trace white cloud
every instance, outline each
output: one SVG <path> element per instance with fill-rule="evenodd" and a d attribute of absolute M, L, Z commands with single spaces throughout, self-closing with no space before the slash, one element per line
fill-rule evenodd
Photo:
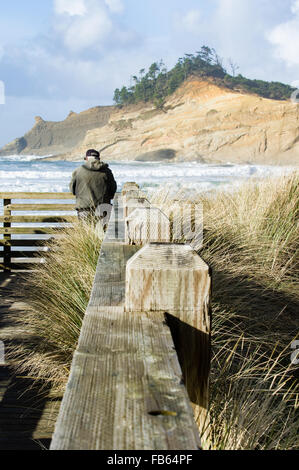
<path fill-rule="evenodd" d="M 65 13 L 68 5 L 71 6 L 67 13 L 77 11 L 76 15 L 73 13 L 67 21 L 64 18 L 57 22 L 56 28 L 60 34 L 66 47 L 73 52 L 79 52 L 92 47 L 99 47 L 112 30 L 112 21 L 109 15 L 109 11 L 104 0 L 76 0 L 73 7 L 71 3 L 74 0 L 58 0 L 62 2 L 60 10 L 55 9 L 58 19 L 61 14 Z M 82 14 L 78 14 L 81 10 Z"/>
<path fill-rule="evenodd" d="M 97 10 L 96 14 L 84 17 L 79 20 L 74 22 L 66 28 L 64 35 L 64 42 L 67 47 L 72 50 L 79 51 L 95 45 L 100 42 L 109 34 L 112 29 L 112 23 L 104 11 Z"/>
<path fill-rule="evenodd" d="M 106 0 L 84 0 L 85 13 L 80 15 L 79 3 L 70 5 L 65 2 L 53 2 L 55 16 L 52 28 L 49 33 L 42 36 L 21 48 L 10 46 L 9 51 L 5 51 L 5 59 L 9 61 L 10 72 L 15 74 L 15 70 L 22 70 L 22 95 L 62 99 L 73 96 L 83 100 L 96 100 L 96 104 L 106 104 L 111 103 L 114 89 L 129 81 L 131 74 L 144 66 L 144 55 L 150 60 L 157 59 L 142 47 L 142 40 L 133 29 L 129 29 L 120 24 L 118 19 L 106 5 Z"/>
<path fill-rule="evenodd" d="M 13 62 L 21 64 L 26 74 L 27 96 L 42 97 L 65 100 L 72 96 L 79 100 L 90 100 L 90 105 L 107 104 L 112 104 L 113 93 L 116 88 L 128 83 L 132 74 L 155 60 L 156 56 L 148 45 L 135 49 L 131 49 L 129 54 L 124 52 L 123 48 L 113 48 L 113 53 L 107 54 L 103 53 L 92 55 L 86 54 L 68 54 L 64 48 L 54 53 L 51 49 L 47 49 L 38 44 L 33 44 L 31 48 L 24 50 L 15 49 L 11 58 Z M 37 110 L 35 114 L 41 114 Z"/>
<path fill-rule="evenodd" d="M 175 25 L 177 30 L 194 34 L 198 34 L 200 32 L 201 12 L 198 10 L 189 10 L 186 14 L 182 16 L 180 15 L 176 15 L 175 20 Z"/>
<path fill-rule="evenodd" d="M 296 14 L 298 13 L 299 15 L 299 0 L 295 0 L 293 3 L 293 5 L 291 7 L 292 12 Z"/>
<path fill-rule="evenodd" d="M 71 16 L 75 16 L 78 15 L 80 16 L 85 14 L 86 13 L 86 9 L 85 0 L 54 0 L 54 7 L 55 13 L 59 15 L 63 14 L 67 14 Z"/>
<path fill-rule="evenodd" d="M 267 38 L 275 47 L 275 55 L 279 58 L 283 60 L 290 66 L 299 65 L 299 56 L 298 52 L 299 36 L 299 0 L 294 0 L 291 9 L 294 17 L 288 21 L 280 24 L 275 27 L 267 34 Z"/>
<path fill-rule="evenodd" d="M 123 12 L 124 8 L 123 2 L 120 0 L 105 0 L 105 3 L 111 11 L 113 13 L 119 13 Z"/>

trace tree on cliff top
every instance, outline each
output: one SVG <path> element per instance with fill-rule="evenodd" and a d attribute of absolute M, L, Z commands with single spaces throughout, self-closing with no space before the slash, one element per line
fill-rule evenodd
<path fill-rule="evenodd" d="M 173 93 L 189 76 L 210 77 L 227 88 L 242 90 L 246 92 L 253 93 L 266 98 L 281 100 L 286 100 L 290 98 L 291 94 L 294 90 L 291 86 L 276 82 L 268 82 L 260 80 L 253 80 L 245 78 L 240 74 L 235 77 L 235 72 L 239 67 L 229 59 L 229 65 L 233 64 L 233 75 L 229 74 L 223 65 L 223 59 L 216 53 L 215 49 L 203 45 L 201 49 L 194 54 L 186 54 L 178 60 L 174 67 L 168 71 L 162 60 L 151 64 L 147 73 L 145 73 L 145 69 L 141 69 L 138 76 L 134 75 L 132 78 L 134 85 L 128 88 L 124 86 L 115 90 L 113 100 L 118 105 L 123 105 L 132 104 L 140 102 L 152 102 L 158 107 L 162 107 L 167 97 Z"/>

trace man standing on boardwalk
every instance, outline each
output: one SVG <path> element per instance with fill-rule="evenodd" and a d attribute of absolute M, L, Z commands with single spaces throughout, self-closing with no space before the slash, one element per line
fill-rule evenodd
<path fill-rule="evenodd" d="M 117 187 L 113 174 L 108 165 L 100 160 L 100 153 L 93 149 L 86 151 L 85 163 L 74 171 L 72 177 L 70 184 L 70 190 L 76 197 L 76 208 L 79 220 L 84 220 L 97 222 L 101 218 L 106 217 L 111 201 L 114 197 Z"/>

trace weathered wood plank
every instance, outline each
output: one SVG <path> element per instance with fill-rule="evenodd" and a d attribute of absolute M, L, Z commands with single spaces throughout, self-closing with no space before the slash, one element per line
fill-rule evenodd
<path fill-rule="evenodd" d="M 191 203 L 188 201 L 175 201 L 170 204 L 162 204 L 164 212 L 171 221 L 171 225 L 172 239 L 175 243 L 184 241 L 183 242 L 190 245 L 196 252 L 203 248 L 203 206 L 201 202 Z"/>
<path fill-rule="evenodd" d="M 123 203 L 124 217 L 127 218 L 135 209 L 145 207 L 150 207 L 151 205 L 149 201 L 145 198 L 144 197 L 140 198 L 136 198 L 132 197 L 127 200 L 126 198 L 123 199 Z"/>
<path fill-rule="evenodd" d="M 161 243 L 151 243 L 138 251 L 137 254 L 128 261 L 126 275 L 127 282 L 126 301 L 126 309 L 132 311 L 149 311 L 164 310 L 168 312 L 185 312 L 202 311 L 203 306 L 202 303 L 206 298 L 202 294 L 210 291 L 204 288 L 210 286 L 209 273 L 209 268 L 196 252 L 188 245 L 181 244 Z M 204 282 L 202 287 L 204 292 L 198 291 L 202 278 Z M 182 286 L 178 292 L 177 288 L 179 284 Z"/>
<path fill-rule="evenodd" d="M 56 200 L 65 199 L 71 200 L 76 199 L 75 198 L 72 193 L 63 192 L 58 193 L 52 192 L 0 192 L 0 199 L 54 199 Z"/>
<path fill-rule="evenodd" d="M 209 268 L 206 264 L 189 245 L 151 243 L 144 247 L 128 261 L 126 272 L 126 296 L 125 305 L 126 311 L 137 312 L 147 311 L 156 312 L 161 311 L 166 313 L 171 326 L 190 398 L 194 405 L 201 431 L 207 426 L 208 414 L 210 355 L 211 323 L 209 303 L 210 299 L 211 281 Z"/>
<path fill-rule="evenodd" d="M 72 213 L 75 209 L 75 205 L 73 204 L 58 204 L 60 203 L 54 204 L 23 204 L 19 203 L 21 204 L 10 204 L 7 208 L 11 211 L 65 211 L 72 211 Z"/>
<path fill-rule="evenodd" d="M 35 251 L 31 251 L 27 250 L 29 251 L 11 251 L 11 259 L 16 258 L 42 258 L 46 251 L 37 250 Z M 3 251 L 0 251 L 0 259 L 3 258 Z"/>
<path fill-rule="evenodd" d="M 51 240 L 50 238 L 46 240 L 44 239 L 35 239 L 31 240 L 25 239 L 14 239 L 8 240 L 4 239 L 0 239 L 0 246 L 22 247 L 41 246 L 47 246 L 47 243 Z"/>
<path fill-rule="evenodd" d="M 19 227 L 1 228 L 0 226 L 0 234 L 53 234 L 58 233 L 64 230 L 66 229 L 62 227 L 55 227 L 57 228 L 51 227 Z"/>
<path fill-rule="evenodd" d="M 104 306 L 114 306 L 123 305 L 125 297 L 125 277 L 126 263 L 136 252 L 138 248 L 134 246 L 130 246 L 119 243 L 105 243 L 102 246 L 90 299 L 89 306 L 99 305 Z"/>
<path fill-rule="evenodd" d="M 124 190 L 122 193 L 123 200 L 124 202 L 130 200 L 128 199 L 137 198 L 146 198 L 146 194 L 142 191 L 139 189 L 134 189 L 131 188 Z"/>
<path fill-rule="evenodd" d="M 13 271 L 34 270 L 40 263 L 39 261 L 35 262 L 30 261 L 26 262 L 22 261 L 23 262 L 15 263 L 11 262 L 10 266 L 11 270 L 12 271 Z M 3 270 L 5 266 L 3 262 L 0 262 L 0 270 Z"/>
<path fill-rule="evenodd" d="M 170 221 L 166 215 L 159 209 L 154 207 L 146 207 L 144 208 L 136 208 L 126 219 L 126 238 L 125 240 L 127 244 L 144 245 L 149 242 L 171 242 L 171 228 Z"/>
<path fill-rule="evenodd" d="M 124 220 L 114 220 L 110 221 L 109 226 L 105 234 L 105 243 L 124 243 L 125 241 L 125 231 Z"/>
<path fill-rule="evenodd" d="M 4 247 L 4 264 L 3 268 L 5 272 L 9 272 L 11 269 L 11 249 L 9 244 L 5 244 Z M 3 212 L 5 217 L 9 217 L 11 216 L 11 212 L 9 208 L 11 201 L 12 200 L 8 198 L 3 200 L 3 208 L 4 206 Z M 5 232 L 5 234 L 3 238 L 5 242 L 9 242 L 11 239 L 11 235 L 7 232 Z M 10 222 L 4 222 L 3 225 L 3 229 L 8 231 L 11 226 Z"/>
<path fill-rule="evenodd" d="M 135 182 L 127 182 L 123 185 L 121 193 L 123 194 L 124 192 L 128 190 L 137 189 L 137 190 L 139 189 L 139 185 Z"/>
<path fill-rule="evenodd" d="M 78 348 L 74 356 L 69 382 L 67 386 L 51 446 L 51 450 L 91 450 L 185 450 L 198 449 L 199 437 L 185 388 L 182 384 L 180 370 L 169 329 L 164 323 L 164 316 L 160 314 L 153 316 L 144 313 L 136 315 L 123 312 L 123 308 L 88 308 L 81 333 Z"/>
<path fill-rule="evenodd" d="M 62 216 L 64 215 L 60 216 L 52 215 L 54 216 L 46 215 L 32 215 L 26 216 L 15 215 L 11 216 L 0 216 L 0 223 L 6 222 L 13 223 L 54 223 L 73 222 L 77 220 L 78 220 L 77 216 Z"/>
<path fill-rule="evenodd" d="M 122 199 L 119 193 L 115 196 L 113 208 L 111 215 L 106 233 L 105 232 L 104 243 L 125 243 L 125 224 L 123 212 L 124 213 L 122 202 Z"/>

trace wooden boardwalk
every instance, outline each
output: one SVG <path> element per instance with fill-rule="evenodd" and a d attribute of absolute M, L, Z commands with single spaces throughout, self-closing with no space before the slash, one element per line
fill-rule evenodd
<path fill-rule="evenodd" d="M 83 322 L 77 348 L 74 354 L 69 378 L 56 425 L 51 445 L 51 450 L 197 450 L 201 446 L 199 431 L 195 423 L 193 408 L 199 418 L 202 432 L 207 421 L 210 338 L 210 313 L 209 309 L 210 279 L 208 267 L 188 245 L 170 243 L 170 223 L 156 210 L 149 212 L 153 216 L 148 219 L 147 215 L 150 204 L 136 188 L 131 191 L 125 187 L 122 193 L 115 198 L 113 211 L 101 249 L 92 292 Z M 177 355 L 181 355 L 181 368 Z"/>
<path fill-rule="evenodd" d="M 60 403 L 60 399 L 48 398 L 40 392 L 40 384 L 30 378 L 15 376 L 11 361 L 7 360 L 5 365 L 0 365 L 0 450 L 40 450 L 49 448 Z M 7 349 L 16 347 L 31 339 L 23 326 L 16 326 L 15 319 L 20 319 L 26 308 L 26 304 L 21 301 L 22 285 L 22 279 L 21 274 L 10 274 L 0 273 L 0 339 Z"/>
<path fill-rule="evenodd" d="M 200 448 L 208 421 L 211 316 L 209 307 L 211 282 L 209 268 L 189 244 L 173 243 L 171 218 L 152 206 L 135 183 L 126 183 L 121 194 L 116 196 L 112 214 L 99 257 L 93 288 L 73 360 L 70 374 L 63 400 L 51 398 L 51 389 L 41 393 L 41 384 L 32 378 L 13 376 L 13 364 L 8 361 L 0 367 L 0 450 L 47 449 L 60 450 L 195 450 Z M 12 239 L 13 234 L 37 235 L 58 233 L 60 228 L 40 227 L 15 227 L 10 224 L 33 222 L 29 217 L 11 215 L 11 211 L 30 210 L 28 205 L 12 204 L 12 198 L 17 200 L 21 193 L 0 194 L 4 199 L 4 214 L 1 218 L 4 274 L 0 275 L 0 360 L 2 343 L 9 350 L 24 344 L 30 345 L 34 339 L 21 323 L 16 324 L 15 319 L 20 319 L 28 307 L 22 300 L 22 274 L 12 271 L 21 269 L 21 262 L 13 262 L 14 257 L 24 258 L 24 252 L 10 251 L 13 246 L 36 246 L 37 240 Z M 36 216 L 35 222 L 52 223 L 53 217 Z M 44 206 L 35 203 L 34 210 L 45 210 Z M 61 199 L 69 199 L 70 195 L 61 193 Z M 32 264 L 23 267 L 31 270 Z M 72 216 L 64 222 L 71 222 Z"/>

